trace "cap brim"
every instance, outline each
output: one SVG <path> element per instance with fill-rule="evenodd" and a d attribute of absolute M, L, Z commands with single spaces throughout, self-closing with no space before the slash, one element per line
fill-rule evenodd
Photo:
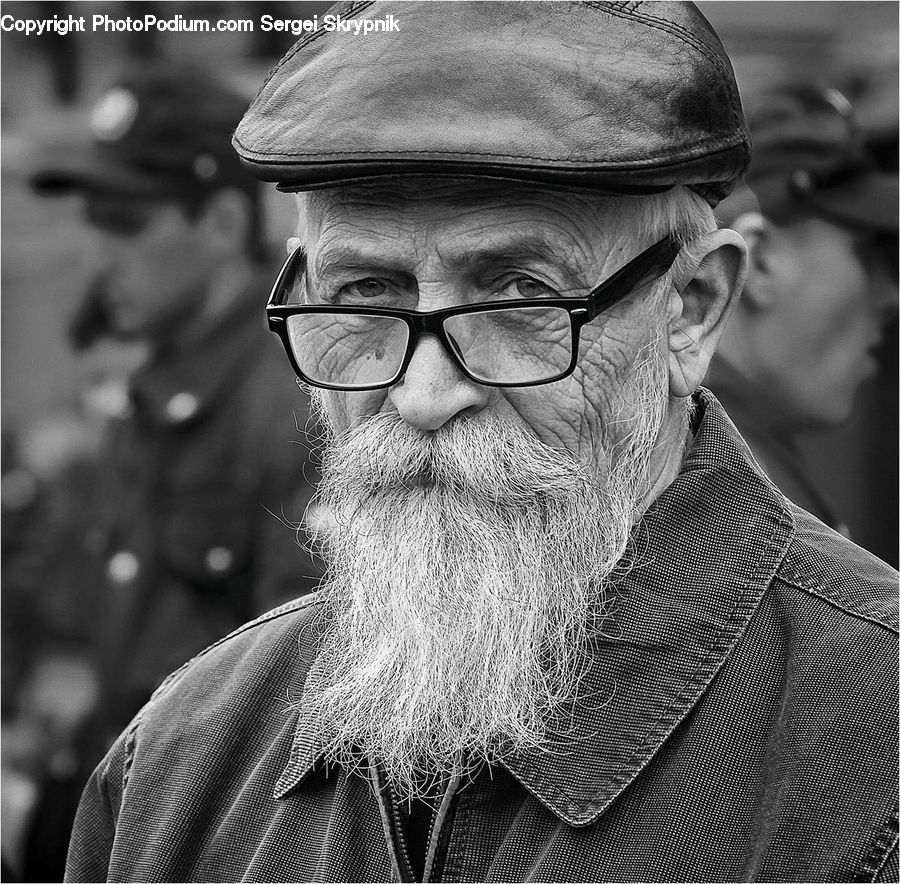
<path fill-rule="evenodd" d="M 176 195 L 185 191 L 184 183 L 170 181 L 157 175 L 144 174 L 111 153 L 101 151 L 94 144 L 67 146 L 64 152 L 56 150 L 53 155 L 45 156 L 28 178 L 30 186 L 40 194 L 50 196 L 82 191 L 109 193 L 148 198 Z"/>
<path fill-rule="evenodd" d="M 900 211 L 900 190 L 897 175 L 885 172 L 872 171 L 836 186 L 821 189 L 810 195 L 809 202 L 829 217 L 839 222 L 864 229 L 897 234 Z"/>

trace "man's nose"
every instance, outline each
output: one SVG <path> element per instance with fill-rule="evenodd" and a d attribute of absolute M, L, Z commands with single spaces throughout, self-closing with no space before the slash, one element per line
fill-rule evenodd
<path fill-rule="evenodd" d="M 478 384 L 465 376 L 449 356 L 438 339 L 431 335 L 424 335 L 419 340 L 404 377 L 390 390 L 389 397 L 405 422 L 421 431 L 434 431 L 458 415 L 480 411 L 498 394 L 495 389 Z"/>

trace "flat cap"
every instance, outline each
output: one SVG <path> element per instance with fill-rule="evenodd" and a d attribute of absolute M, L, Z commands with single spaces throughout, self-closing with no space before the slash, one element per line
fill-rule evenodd
<path fill-rule="evenodd" d="M 299 40 L 274 69 L 237 129 L 232 143 L 249 171 L 283 190 L 305 190 L 393 175 L 443 174 L 501 178 L 625 193 L 647 193 L 687 184 L 715 205 L 742 175 L 749 160 L 749 141 L 731 65 L 712 27 L 693 4 L 669 2 L 386 2 L 342 3 L 318 18 L 319 27 Z"/>

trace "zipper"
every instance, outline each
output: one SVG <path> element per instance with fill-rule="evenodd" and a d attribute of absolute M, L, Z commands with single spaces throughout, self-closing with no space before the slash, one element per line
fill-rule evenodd
<path fill-rule="evenodd" d="M 413 872 L 406 837 L 401 824 L 401 813 L 399 800 L 391 786 L 386 785 L 390 795 L 392 811 L 392 827 L 395 839 L 400 849 L 400 869 L 404 881 L 413 882 L 417 881 Z"/>
<path fill-rule="evenodd" d="M 429 881 L 431 876 L 433 861 L 432 852 L 432 841 L 438 816 L 436 809 L 431 807 L 430 820 L 426 841 L 426 852 L 425 863 L 423 871 L 423 883 Z"/>
<path fill-rule="evenodd" d="M 387 848 L 391 862 L 393 879 L 402 882 L 416 882 L 410 867 L 407 849 L 398 824 L 397 811 L 392 789 L 390 796 L 385 795 L 385 790 L 389 788 L 383 781 L 375 763 L 370 761 L 369 766 L 369 776 L 373 791 L 373 796 L 380 813 Z M 401 849 L 398 854 L 398 843 Z"/>

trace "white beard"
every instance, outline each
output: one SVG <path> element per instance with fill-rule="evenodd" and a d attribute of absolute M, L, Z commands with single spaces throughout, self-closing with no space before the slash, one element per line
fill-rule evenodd
<path fill-rule="evenodd" d="M 318 725 L 329 761 L 352 767 L 372 758 L 379 763 L 398 794 L 408 797 L 425 794 L 450 777 L 525 750 L 548 750 L 550 731 L 576 699 L 584 671 L 591 663 L 589 641 L 603 630 L 610 574 L 619 569 L 638 507 L 648 487 L 649 460 L 666 411 L 665 366 L 656 348 L 638 365 L 616 411 L 637 419 L 626 439 L 602 442 L 606 471 L 544 444 L 521 424 L 482 415 L 453 421 L 429 435 L 407 426 L 395 412 L 379 413 L 334 441 L 326 450 L 319 502 L 330 517 L 317 531 L 330 570 L 320 594 L 328 616 L 315 667 L 317 688 L 305 694 L 302 711 Z M 328 394 L 316 393 L 320 412 L 325 412 Z"/>

